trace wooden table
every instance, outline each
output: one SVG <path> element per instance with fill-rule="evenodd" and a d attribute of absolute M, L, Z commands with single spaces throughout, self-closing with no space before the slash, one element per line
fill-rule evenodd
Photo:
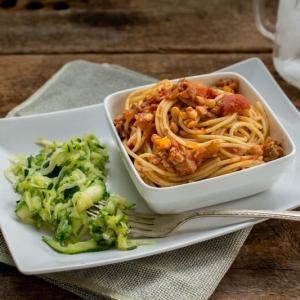
<path fill-rule="evenodd" d="M 107 62 L 121 65 L 140 72 L 160 78 L 171 78 L 208 72 L 256 55 L 264 61 L 284 90 L 296 106 L 300 109 L 300 91 L 285 83 L 275 72 L 271 60 L 272 44 L 258 33 L 255 27 L 251 1 L 218 0 L 202 1 L 184 0 L 165 1 L 129 0 L 108 0 L 38 1 L 32 2 L 24 1 L 0 0 L 0 113 L 2 117 L 11 109 L 26 99 L 66 62 L 76 59 L 84 59 L 100 63 Z M 269 221 L 255 226 L 236 260 L 213 295 L 211 299 L 300 299 L 300 223 Z M 0 263 L 0 299 L 40 299 L 42 294 L 44 299 L 66 300 L 79 298 L 59 288 L 34 277 L 21 275 L 16 269 Z M 276 5 L 275 1 L 270 1 L 269 14 L 274 20 Z"/>

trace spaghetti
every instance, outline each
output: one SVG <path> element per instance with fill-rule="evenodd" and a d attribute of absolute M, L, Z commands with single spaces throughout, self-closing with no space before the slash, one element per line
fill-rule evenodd
<path fill-rule="evenodd" d="M 231 79 L 224 79 L 217 82 L 215 87 L 208 87 L 183 79 L 174 84 L 167 80 L 163 80 L 154 86 L 146 89 L 133 92 L 128 96 L 123 113 L 114 119 L 114 123 L 126 149 L 140 175 L 147 184 L 162 187 L 171 186 L 226 174 L 261 164 L 265 162 L 283 156 L 283 149 L 279 142 L 272 140 L 269 136 L 269 124 L 267 116 L 261 103 L 257 102 L 252 106 L 243 95 L 237 93 L 239 83 Z"/>

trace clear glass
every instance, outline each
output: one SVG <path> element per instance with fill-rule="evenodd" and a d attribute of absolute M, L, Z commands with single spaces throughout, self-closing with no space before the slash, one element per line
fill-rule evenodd
<path fill-rule="evenodd" d="M 278 73 L 289 83 L 299 88 L 300 88 L 300 0 L 279 0 L 276 29 L 275 33 L 270 32 L 265 25 L 266 21 L 264 15 L 264 0 L 254 0 L 254 5 L 257 28 L 263 35 L 274 41 L 273 62 Z"/>

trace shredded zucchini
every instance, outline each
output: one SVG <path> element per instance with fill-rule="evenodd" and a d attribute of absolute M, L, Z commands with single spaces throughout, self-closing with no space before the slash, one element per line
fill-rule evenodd
<path fill-rule="evenodd" d="M 106 164 L 109 158 L 105 148 L 94 135 L 89 134 L 81 138 L 77 137 L 64 143 L 52 142 L 42 139 L 36 142 L 43 147 L 36 156 L 19 156 L 11 159 L 11 165 L 5 172 L 6 177 L 13 183 L 16 192 L 20 194 L 22 198 L 18 201 L 15 212 L 21 222 L 33 225 L 39 228 L 46 229 L 53 233 L 54 240 L 43 236 L 44 241 L 51 247 L 58 252 L 70 254 L 92 251 L 104 250 L 112 247 L 123 250 L 135 248 L 135 244 L 128 240 L 129 228 L 127 217 L 123 210 L 133 208 L 125 199 L 117 195 L 110 195 L 106 189 L 105 181 L 107 173 Z M 99 211 L 97 217 L 88 217 L 87 210 L 99 201 L 105 201 L 105 207 Z"/>

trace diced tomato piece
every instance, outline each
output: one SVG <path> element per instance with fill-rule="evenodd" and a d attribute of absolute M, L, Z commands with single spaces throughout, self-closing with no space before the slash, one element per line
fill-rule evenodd
<path fill-rule="evenodd" d="M 218 93 L 214 90 L 212 88 L 208 88 L 207 93 L 207 98 L 213 99 L 218 96 Z"/>
<path fill-rule="evenodd" d="M 250 105 L 248 101 L 243 95 L 239 94 L 230 94 L 226 95 L 221 99 L 220 112 L 222 116 L 224 116 L 232 114 L 236 112 L 241 112 L 250 108 Z"/>
<path fill-rule="evenodd" d="M 202 86 L 198 86 L 197 89 L 197 96 L 201 96 L 206 98 L 213 99 L 218 95 L 213 89 L 208 87 Z"/>

